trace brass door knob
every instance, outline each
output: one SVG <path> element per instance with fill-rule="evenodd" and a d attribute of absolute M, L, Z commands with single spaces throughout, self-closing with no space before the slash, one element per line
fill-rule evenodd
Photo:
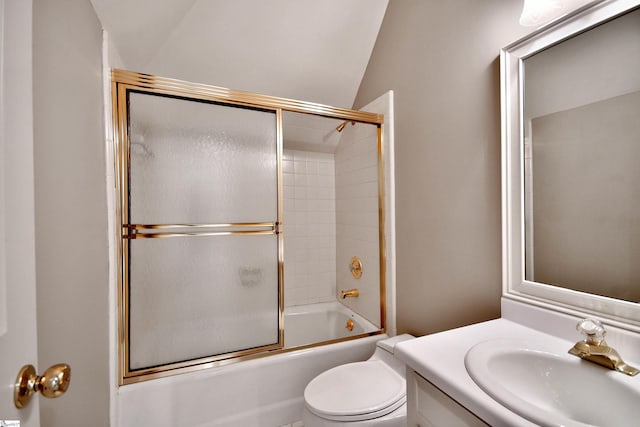
<path fill-rule="evenodd" d="M 17 408 L 23 408 L 28 404 L 33 394 L 39 391 L 44 396 L 48 398 L 55 398 L 65 393 L 69 386 L 71 374 L 71 370 L 68 364 L 55 364 L 47 369 L 42 376 L 38 376 L 33 365 L 26 365 L 22 367 L 17 376 L 14 391 L 14 403 Z"/>

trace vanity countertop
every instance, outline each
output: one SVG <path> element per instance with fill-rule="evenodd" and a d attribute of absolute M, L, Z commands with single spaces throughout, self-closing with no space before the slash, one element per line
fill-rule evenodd
<path fill-rule="evenodd" d="M 408 366 L 452 398 L 492 426 L 533 426 L 537 425 L 512 412 L 497 402 L 476 385 L 467 372 L 464 361 L 467 351 L 477 343 L 494 339 L 511 339 L 530 342 L 543 341 L 568 351 L 575 343 L 521 325 L 504 318 L 502 318 L 421 337 L 400 343 L 395 347 L 395 355 Z"/>

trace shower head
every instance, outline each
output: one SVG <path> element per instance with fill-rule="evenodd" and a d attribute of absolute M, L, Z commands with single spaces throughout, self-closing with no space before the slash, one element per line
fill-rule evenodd
<path fill-rule="evenodd" d="M 341 123 L 336 127 L 336 129 L 338 132 L 342 132 L 342 131 L 348 122 L 349 121 L 345 121 Z M 351 121 L 352 126 L 355 125 L 356 122 L 355 121 Z"/>

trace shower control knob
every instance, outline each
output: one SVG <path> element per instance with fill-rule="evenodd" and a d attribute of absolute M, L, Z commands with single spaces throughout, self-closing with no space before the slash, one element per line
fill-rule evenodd
<path fill-rule="evenodd" d="M 363 269 L 362 263 L 360 259 L 358 257 L 354 256 L 355 257 L 352 257 L 350 262 L 349 269 L 352 275 L 355 279 L 359 279 L 362 277 Z"/>

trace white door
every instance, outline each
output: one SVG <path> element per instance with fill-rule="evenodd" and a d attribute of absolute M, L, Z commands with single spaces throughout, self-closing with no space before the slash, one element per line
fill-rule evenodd
<path fill-rule="evenodd" d="M 18 410 L 13 404 L 13 393 L 16 376 L 23 365 L 30 364 L 35 365 L 40 375 L 42 367 L 37 366 L 37 352 L 35 282 L 34 196 L 32 76 L 32 0 L 0 0 L 0 199 L 0 420 L 21 420 L 21 427 L 39 427 L 39 397 L 35 394 L 25 408 Z"/>

